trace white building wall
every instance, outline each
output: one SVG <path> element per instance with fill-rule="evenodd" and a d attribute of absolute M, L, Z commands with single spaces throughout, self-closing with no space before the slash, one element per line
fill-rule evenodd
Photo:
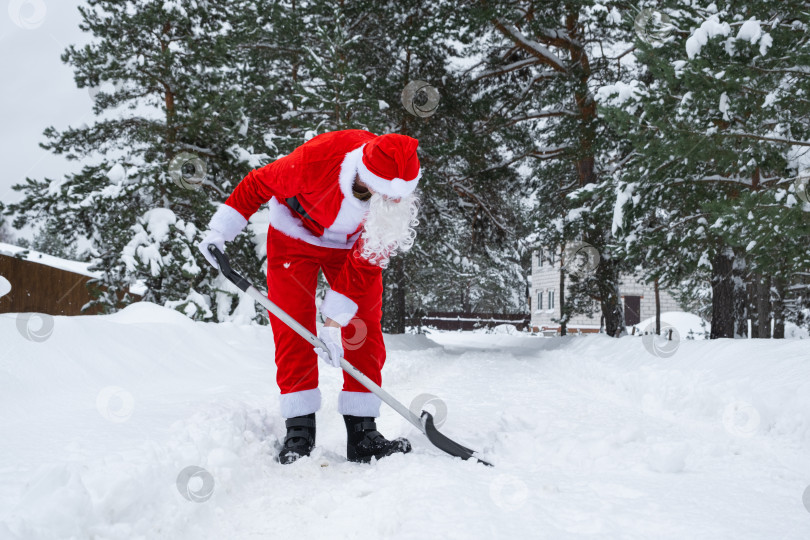
<path fill-rule="evenodd" d="M 560 318 L 559 297 L 559 284 L 560 278 L 558 261 L 552 263 L 551 254 L 543 251 L 541 259 L 541 251 L 535 251 L 532 256 L 531 293 L 531 306 L 530 304 L 532 326 L 553 326 L 552 318 Z M 549 308 L 549 293 L 553 295 L 554 304 L 553 308 Z M 542 306 L 538 306 L 538 293 L 542 294 Z"/>
<path fill-rule="evenodd" d="M 532 256 L 531 291 L 531 325 L 540 329 L 547 328 L 557 328 L 559 325 L 551 320 L 560 318 L 559 295 L 560 267 L 558 258 L 552 262 L 546 252 L 541 260 L 540 255 L 541 251 L 535 251 Z M 650 318 L 655 316 L 655 292 L 652 284 L 646 285 L 639 282 L 637 276 L 631 275 L 624 275 L 620 281 L 620 296 L 640 296 L 640 321 Z M 600 328 L 601 310 L 595 301 L 593 316 L 579 315 L 573 317 L 568 325 L 569 329 L 596 329 Z M 662 313 L 669 311 L 681 311 L 675 299 L 667 291 L 662 289 L 659 293 Z M 553 291 L 554 297 L 554 309 L 548 309 L 548 291 Z M 541 310 L 537 308 L 537 293 L 543 294 L 543 305 Z"/>

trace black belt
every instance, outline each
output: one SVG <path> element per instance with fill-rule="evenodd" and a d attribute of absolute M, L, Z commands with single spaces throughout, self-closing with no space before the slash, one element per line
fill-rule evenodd
<path fill-rule="evenodd" d="M 318 225 L 316 221 L 310 216 L 301 204 L 297 197 L 293 196 L 285 200 L 288 206 L 302 217 Z"/>

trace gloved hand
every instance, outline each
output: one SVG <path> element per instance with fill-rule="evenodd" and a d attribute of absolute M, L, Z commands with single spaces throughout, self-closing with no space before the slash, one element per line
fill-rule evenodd
<path fill-rule="evenodd" d="M 314 349 L 318 356 L 328 364 L 333 367 L 340 368 L 340 361 L 344 354 L 342 343 L 341 328 L 337 326 L 330 326 L 324 325 L 318 335 L 318 336 L 327 348 L 327 351 L 317 347 Z"/>
<path fill-rule="evenodd" d="M 209 251 L 208 246 L 213 245 L 217 247 L 223 254 L 225 250 L 225 239 L 222 233 L 216 230 L 212 230 L 207 233 L 205 238 L 197 245 L 205 258 L 215 269 L 219 269 L 219 266 L 213 256 Z"/>
<path fill-rule="evenodd" d="M 209 222 L 209 230 L 205 237 L 198 245 L 198 246 L 204 257 L 214 268 L 219 269 L 217 262 L 208 250 L 208 246 L 213 245 L 217 247 L 223 254 L 225 250 L 225 242 L 231 242 L 247 224 L 248 220 L 235 209 L 226 204 L 221 204 Z"/>

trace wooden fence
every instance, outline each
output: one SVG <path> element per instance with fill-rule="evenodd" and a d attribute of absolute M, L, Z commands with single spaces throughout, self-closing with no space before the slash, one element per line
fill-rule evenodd
<path fill-rule="evenodd" d="M 515 326 L 520 330 L 524 330 L 528 328 L 530 323 L 530 316 L 526 314 L 511 314 L 480 312 L 469 313 L 451 312 L 429 312 L 421 320 L 422 325 L 432 327 L 441 330 L 472 330 L 482 328 L 489 328 L 503 324 L 510 324 Z"/>
<path fill-rule="evenodd" d="M 85 275 L 6 255 L 0 254 L 0 274 L 11 283 L 11 291 L 0 298 L 0 313 L 33 312 L 55 315 L 77 315 L 98 313 L 98 309 L 81 312 L 82 306 L 92 299 L 85 284 L 92 278 Z"/>

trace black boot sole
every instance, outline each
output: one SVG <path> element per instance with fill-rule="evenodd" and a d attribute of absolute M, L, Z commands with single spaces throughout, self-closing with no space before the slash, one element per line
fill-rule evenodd
<path fill-rule="evenodd" d="M 399 438 L 392 441 L 391 447 L 385 451 L 373 454 L 359 454 L 354 446 L 347 446 L 347 459 L 349 462 L 370 464 L 372 460 L 376 458 L 378 460 L 398 453 L 405 454 L 410 453 L 412 449 L 409 441 L 403 438 Z"/>

